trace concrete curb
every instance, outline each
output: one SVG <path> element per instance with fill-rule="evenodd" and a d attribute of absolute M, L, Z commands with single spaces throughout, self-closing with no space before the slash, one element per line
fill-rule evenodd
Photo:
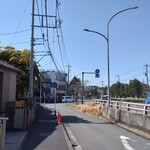
<path fill-rule="evenodd" d="M 70 150 L 74 150 L 73 145 L 72 145 L 69 137 L 63 123 L 60 124 L 65 138 L 67 145 L 69 149 Z M 49 107 L 45 106 L 42 106 L 45 108 L 51 110 Z M 56 114 L 58 113 L 56 112 L 55 112 Z"/>
<path fill-rule="evenodd" d="M 64 126 L 65 125 L 61 124 L 62 129 L 67 143 L 69 150 L 74 150 L 68 136 L 64 128 Z"/>
<path fill-rule="evenodd" d="M 69 125 L 66 123 L 63 124 L 64 131 L 66 135 L 67 136 L 69 141 L 68 140 L 69 144 L 69 146 L 70 144 L 72 148 L 68 150 L 82 150 L 81 146 L 79 144 L 73 134 L 71 130 L 70 129 Z"/>

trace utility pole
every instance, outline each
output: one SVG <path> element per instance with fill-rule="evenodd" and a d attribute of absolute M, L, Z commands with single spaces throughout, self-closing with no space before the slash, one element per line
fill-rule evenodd
<path fill-rule="evenodd" d="M 148 73 L 148 69 L 149 65 L 147 63 L 145 66 L 146 70 L 145 74 L 147 82 L 147 95 L 149 91 L 149 82 Z"/>
<path fill-rule="evenodd" d="M 86 72 L 82 72 L 82 90 L 83 88 L 82 99 L 81 104 L 85 103 L 84 102 L 84 73 Z"/>
<path fill-rule="evenodd" d="M 69 92 L 69 81 L 70 69 L 71 67 L 69 63 L 68 66 L 66 66 L 68 69 L 68 73 L 67 86 L 67 96 Z"/>
<path fill-rule="evenodd" d="M 83 105 L 84 101 L 84 94 L 85 90 L 84 92 L 85 87 L 84 80 L 84 74 L 97 74 L 95 73 L 99 74 L 99 70 L 98 68 L 97 70 L 98 72 L 94 71 L 96 72 L 82 72 L 82 91 L 83 89 L 82 96 L 82 100 L 81 102 Z"/>
<path fill-rule="evenodd" d="M 29 98 L 31 98 L 32 100 L 33 96 L 33 68 L 34 62 L 33 64 L 33 59 L 34 55 L 33 57 L 34 49 L 34 10 L 35 0 L 32 0 L 32 19 L 31 34 L 31 44 L 30 59 L 30 73 L 29 88 Z"/>
<path fill-rule="evenodd" d="M 54 29 L 56 28 L 58 23 L 60 23 L 60 22 L 59 18 L 57 21 L 56 17 L 56 13 L 55 15 L 47 14 L 51 12 L 49 11 L 48 10 L 48 4 L 47 0 L 45 1 L 43 1 L 43 6 L 45 6 L 45 8 L 44 9 L 42 8 L 44 11 L 45 9 L 45 13 L 44 15 L 42 11 L 38 12 L 35 10 L 37 10 L 35 4 L 35 0 L 32 0 L 32 17 L 31 34 L 31 43 L 30 60 L 30 71 L 29 88 L 29 98 L 33 98 L 33 86 L 34 88 L 33 84 L 34 74 L 33 70 L 34 66 L 34 53 L 41 53 L 40 57 L 41 56 L 43 56 L 40 60 L 45 56 L 48 55 L 49 50 L 44 51 L 38 50 L 35 51 L 34 48 L 35 45 L 40 45 L 44 43 L 42 42 L 39 43 L 39 39 L 40 40 L 44 41 L 44 37 L 45 37 L 44 31 L 43 30 L 42 36 L 41 38 L 37 37 L 35 37 L 34 33 L 35 27 L 37 32 L 37 29 L 46 28 L 48 32 L 49 27 L 50 28 Z M 50 24 L 49 21 L 51 18 L 54 22 L 54 24 Z M 36 20 L 39 19 L 40 21 L 40 23 L 39 23 L 34 20 Z M 56 1 L 56 6 L 58 6 L 58 1 Z M 48 41 L 48 35 L 46 40 Z"/>
<path fill-rule="evenodd" d="M 118 77 L 118 82 L 120 82 L 120 75 L 116 75 L 117 79 Z"/>
<path fill-rule="evenodd" d="M 42 73 L 40 73 L 40 105 L 42 101 Z"/>
<path fill-rule="evenodd" d="M 101 81 L 102 85 L 101 86 L 101 99 L 104 95 L 103 88 L 103 81 Z"/>
<path fill-rule="evenodd" d="M 102 85 L 102 89 L 103 87 L 103 81 L 101 81 Z"/>

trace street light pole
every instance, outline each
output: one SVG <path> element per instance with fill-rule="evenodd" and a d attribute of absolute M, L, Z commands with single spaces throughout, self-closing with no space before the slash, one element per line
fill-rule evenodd
<path fill-rule="evenodd" d="M 125 9 L 118 12 L 113 15 L 109 20 L 107 24 L 107 29 L 106 27 L 107 32 L 106 30 L 106 36 L 96 31 L 91 30 L 87 29 L 84 29 L 84 31 L 91 32 L 101 35 L 107 42 L 107 70 L 108 76 L 107 74 L 108 78 L 108 86 L 107 90 L 108 94 L 108 102 L 110 102 L 110 67 L 109 52 L 109 26 L 112 19 L 119 14 L 126 11 L 133 9 L 137 9 L 139 7 L 131 7 L 126 9 Z"/>
<path fill-rule="evenodd" d="M 108 100 L 110 103 L 110 62 L 109 55 L 110 57 L 109 52 L 109 26 L 112 19 L 119 14 L 129 10 L 135 9 L 139 8 L 137 6 L 135 7 L 131 7 L 120 11 L 114 14 L 109 20 L 107 24 L 107 63 L 108 69 L 107 67 L 108 71 Z"/>

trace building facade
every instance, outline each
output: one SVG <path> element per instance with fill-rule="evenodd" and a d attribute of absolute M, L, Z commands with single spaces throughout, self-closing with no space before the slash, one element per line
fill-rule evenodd
<path fill-rule="evenodd" d="M 56 101 L 58 102 L 62 102 L 62 97 L 66 95 L 67 95 L 67 73 L 55 71 L 42 71 L 41 74 L 41 78 L 42 76 L 41 81 L 42 81 L 41 83 L 42 87 L 41 85 L 41 92 L 43 97 L 45 94 L 46 100 L 46 101 L 50 102 L 54 102 L 54 98 L 56 94 Z"/>
<path fill-rule="evenodd" d="M 5 112 L 6 103 L 10 101 L 15 101 L 16 99 L 16 80 L 17 74 L 20 70 L 11 65 L 8 65 L 7 63 L 0 61 L 0 113 Z"/>

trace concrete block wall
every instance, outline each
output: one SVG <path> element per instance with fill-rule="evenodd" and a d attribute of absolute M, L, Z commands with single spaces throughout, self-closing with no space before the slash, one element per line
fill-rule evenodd
<path fill-rule="evenodd" d="M 113 119 L 114 121 L 119 122 L 130 125 L 134 127 L 136 127 L 146 131 L 150 131 L 150 116 L 146 116 L 146 115 L 133 112 L 131 112 L 115 108 L 111 108 L 104 106 L 102 106 L 102 114 L 105 118 L 106 117 L 110 119 Z"/>

